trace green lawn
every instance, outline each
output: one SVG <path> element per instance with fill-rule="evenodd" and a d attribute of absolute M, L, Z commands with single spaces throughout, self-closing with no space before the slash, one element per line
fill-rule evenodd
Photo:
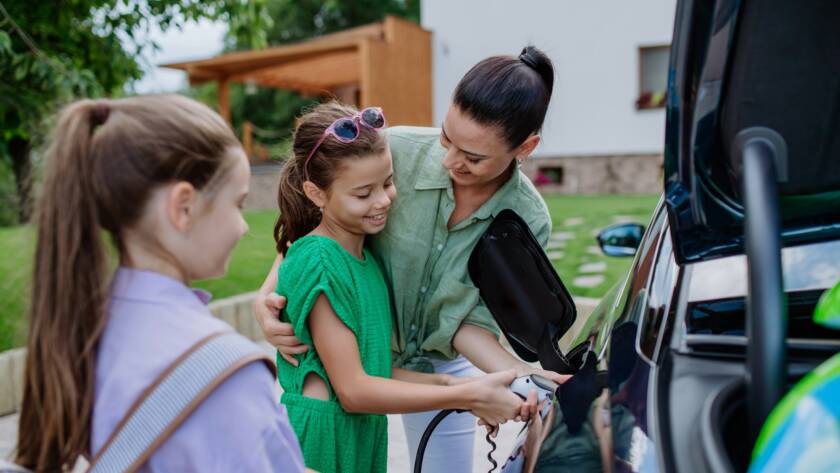
<path fill-rule="evenodd" d="M 657 202 L 658 196 L 652 195 L 612 195 L 592 196 L 570 195 L 545 195 L 552 218 L 554 234 L 567 233 L 559 237 L 570 237 L 561 248 L 549 249 L 548 253 L 550 257 L 556 252 L 562 253 L 562 257 L 550 258 L 567 288 L 573 295 L 600 298 L 629 268 L 633 258 L 621 257 L 606 257 L 598 250 L 595 235 L 601 229 L 612 224 L 626 221 L 640 223 L 646 226 Z M 603 275 L 603 281 L 599 284 L 589 287 L 575 286 L 576 277 Z M 607 266 L 602 272 L 582 272 L 581 267 L 586 264 L 598 265 L 598 262 Z M 555 245 L 559 245 L 560 239 L 555 237 Z"/>
<path fill-rule="evenodd" d="M 563 247 L 550 250 L 550 255 L 559 256 L 552 261 L 568 289 L 577 296 L 600 297 L 629 266 L 631 258 L 608 258 L 593 249 L 597 245 L 592 233 L 623 218 L 646 224 L 656 202 L 656 196 L 579 196 L 547 195 L 546 199 L 554 222 L 554 233 L 566 233 L 555 237 L 555 245 L 559 245 L 560 238 L 565 238 Z M 0 261 L 0 329 L 0 351 L 22 344 L 24 336 L 21 321 L 25 312 L 35 235 L 31 227 L 0 228 L 0 250 L 4 256 Z M 252 211 L 245 214 L 250 230 L 234 250 L 228 273 L 223 279 L 198 282 L 195 286 L 210 290 L 217 299 L 255 290 L 261 283 L 273 260 L 275 252 L 272 234 L 275 216 L 275 211 Z M 592 274 L 578 271 L 583 264 L 605 262 L 607 267 L 602 271 L 603 281 L 591 288 L 574 286 L 575 278 Z M 561 256 L 552 252 L 563 252 Z"/>

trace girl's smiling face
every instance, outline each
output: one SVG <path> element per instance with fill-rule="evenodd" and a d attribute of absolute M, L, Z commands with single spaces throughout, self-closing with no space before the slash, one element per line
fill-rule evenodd
<path fill-rule="evenodd" d="M 383 230 L 387 219 L 387 214 L 396 196 L 396 189 L 393 179 L 393 169 L 390 151 L 386 148 L 383 152 L 353 159 L 344 160 L 339 167 L 335 179 L 316 204 L 323 208 L 323 219 L 327 224 L 336 226 L 352 234 L 361 235 L 378 233 Z"/>

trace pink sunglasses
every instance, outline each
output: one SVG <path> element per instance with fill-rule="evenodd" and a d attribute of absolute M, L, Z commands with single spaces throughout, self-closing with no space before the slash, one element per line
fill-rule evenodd
<path fill-rule="evenodd" d="M 309 181 L 308 170 L 308 166 L 309 162 L 317 150 L 328 136 L 333 136 L 339 141 L 346 144 L 355 141 L 360 135 L 360 125 L 370 129 L 377 130 L 385 128 L 386 122 L 382 109 L 378 107 L 368 107 L 350 117 L 343 117 L 336 120 L 324 131 L 321 137 L 310 152 L 305 161 L 304 166 L 305 179 Z"/>

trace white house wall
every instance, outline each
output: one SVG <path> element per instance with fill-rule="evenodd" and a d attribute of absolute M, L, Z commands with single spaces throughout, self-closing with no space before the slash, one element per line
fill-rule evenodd
<path fill-rule="evenodd" d="M 529 43 L 544 50 L 554 62 L 556 73 L 552 101 L 544 129 L 544 139 L 536 156 L 602 155 L 621 154 L 661 154 L 664 135 L 664 109 L 637 110 L 635 104 L 639 90 L 639 46 L 666 45 L 670 43 L 676 0 L 607 1 L 603 0 L 423 0 L 421 6 L 422 26 L 433 32 L 433 116 L 436 123 L 441 123 L 456 83 L 472 65 L 486 57 L 498 54 L 516 54 Z"/>

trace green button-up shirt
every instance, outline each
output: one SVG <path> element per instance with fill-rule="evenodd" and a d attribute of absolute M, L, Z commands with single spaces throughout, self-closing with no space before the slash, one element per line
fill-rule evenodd
<path fill-rule="evenodd" d="M 432 368 L 427 358 L 451 359 L 458 355 L 452 345 L 453 336 L 462 323 L 473 324 L 499 335 L 499 330 L 468 274 L 468 259 L 474 246 L 498 212 L 507 208 L 514 210 L 527 222 L 540 243 L 546 246 L 551 230 L 551 220 L 545 203 L 529 179 L 519 170 L 486 202 L 468 218 L 449 229 L 447 224 L 455 205 L 451 179 L 442 164 L 445 150 L 439 143 L 440 130 L 436 128 L 394 127 L 388 133 L 398 196 L 389 213 L 389 222 L 383 231 L 369 240 L 370 247 L 381 263 L 386 277 L 390 283 L 394 312 L 394 336 L 392 344 L 395 365 L 418 371 L 430 372 Z"/>

